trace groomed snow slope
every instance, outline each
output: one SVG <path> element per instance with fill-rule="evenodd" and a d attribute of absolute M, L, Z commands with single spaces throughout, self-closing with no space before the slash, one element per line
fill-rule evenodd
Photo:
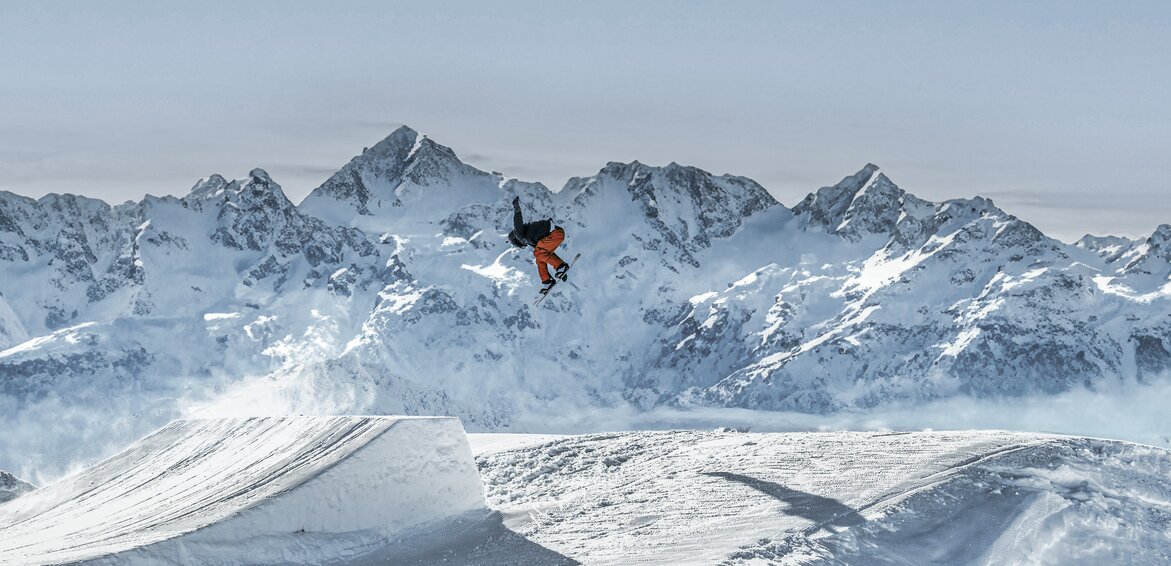
<path fill-rule="evenodd" d="M 28 494 L 0 508 L 0 564 L 113 563 L 185 564 L 204 563 L 313 563 L 362 555 L 414 530 L 486 513 L 481 483 L 462 426 L 455 418 L 403 417 L 290 417 L 177 420 L 82 473 Z"/>
<path fill-rule="evenodd" d="M 502 515 L 504 525 L 550 557 L 590 564 L 1145 564 L 1171 563 L 1171 454 L 1167 450 L 1115 441 L 1004 432 L 832 433 L 637 432 L 570 437 L 532 447 L 510 438 L 515 449 L 496 450 L 508 444 L 472 437 L 491 507 Z M 450 553 L 447 564 L 483 563 L 474 550 Z"/>

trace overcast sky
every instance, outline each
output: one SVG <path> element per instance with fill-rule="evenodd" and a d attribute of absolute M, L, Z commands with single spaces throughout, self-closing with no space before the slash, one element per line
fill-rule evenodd
<path fill-rule="evenodd" d="M 658 166 L 672 161 L 755 178 L 787 205 L 873 161 L 904 189 L 932 200 L 980 195 L 1067 242 L 1087 232 L 1140 236 L 1171 220 L 1168 174 L 1171 169 L 1171 2 L 710 2 L 107 2 L 7 2 L 0 10 L 0 188 L 35 197 L 50 192 L 73 192 L 119 202 L 153 194 L 184 194 L 196 180 L 214 172 L 236 179 L 260 165 L 297 201 L 353 156 L 404 123 L 451 147 L 471 165 L 560 188 L 568 177 L 593 174 L 608 161 L 640 161 Z"/>

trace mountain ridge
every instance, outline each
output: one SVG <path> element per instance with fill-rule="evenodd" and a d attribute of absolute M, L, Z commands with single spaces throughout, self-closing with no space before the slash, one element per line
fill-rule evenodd
<path fill-rule="evenodd" d="M 1072 388 L 1157 380 L 1171 369 L 1171 226 L 1141 240 L 1083 238 L 1074 246 L 1058 241 L 981 197 L 930 202 L 903 190 L 873 163 L 787 208 L 752 179 L 684 166 L 610 162 L 590 176 L 570 178 L 561 190 L 485 172 L 461 161 L 455 152 L 404 126 L 354 158 L 298 204 L 261 168 L 233 182 L 217 174 L 199 180 L 184 197 L 152 197 L 113 206 L 86 197 L 56 196 L 35 200 L 0 192 L 0 389 L 0 401 L 14 408 L 0 420 L 13 429 L 47 427 L 42 444 L 0 447 L 60 465 L 74 454 L 100 454 L 105 443 L 133 439 L 162 420 L 201 411 L 453 414 L 475 430 L 537 430 L 548 416 L 589 408 L 721 407 L 825 413 L 962 396 L 986 398 L 1055 394 Z M 538 309 L 528 305 L 537 283 L 531 255 L 507 245 L 512 197 L 520 196 L 526 219 L 551 217 L 566 229 L 565 253 L 584 253 L 570 288 Z M 103 440 L 88 448 L 46 423 L 56 406 L 93 412 L 80 417 Z M 117 411 L 140 415 L 140 421 L 103 422 Z"/>

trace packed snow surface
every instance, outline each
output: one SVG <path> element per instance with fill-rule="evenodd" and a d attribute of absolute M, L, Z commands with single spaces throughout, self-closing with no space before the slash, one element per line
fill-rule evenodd
<path fill-rule="evenodd" d="M 88 561 L 113 564 L 219 563 L 236 564 L 314 563 L 367 553 L 412 529 L 485 513 L 481 484 L 461 424 L 454 418 L 389 417 L 294 417 L 182 420 L 173 422 L 116 455 L 76 475 L 40 489 L 0 507 L 0 564 L 50 564 Z"/>
<path fill-rule="evenodd" d="M 519 448 L 499 450 L 485 442 L 476 450 L 490 506 L 502 514 L 504 524 L 540 552 L 546 563 L 578 561 L 589 564 L 1078 564 L 1167 563 L 1171 556 L 1171 451 L 1123 442 L 1002 432 L 832 433 L 636 432 L 568 437 L 534 446 L 509 438 Z M 482 563 L 474 551 L 452 551 L 449 563 Z"/>
<path fill-rule="evenodd" d="M 455 419 L 290 417 L 176 422 L 83 473 L 0 506 L 0 563 L 193 564 L 465 564 L 1153 564 L 1171 561 L 1171 451 L 1124 442 L 996 431 L 767 433 L 723 431 L 628 432 L 572 436 L 464 433 Z"/>
<path fill-rule="evenodd" d="M 492 453 L 541 445 L 545 443 L 567 438 L 567 435 L 539 434 L 513 433 L 468 433 L 468 439 L 473 453 L 477 456 Z"/>

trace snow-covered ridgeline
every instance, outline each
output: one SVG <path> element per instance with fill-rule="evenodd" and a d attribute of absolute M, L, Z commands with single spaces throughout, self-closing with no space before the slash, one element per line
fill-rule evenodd
<path fill-rule="evenodd" d="M 1171 368 L 1171 227 L 1140 241 L 1086 238 L 1074 246 L 1057 242 L 981 197 L 932 203 L 903 191 L 873 164 L 787 209 L 749 179 L 678 166 L 612 163 L 558 191 L 484 172 L 461 162 L 451 150 L 405 127 L 360 154 L 296 207 L 261 169 L 238 181 L 209 176 L 183 197 L 155 197 L 116 206 L 71 195 L 32 199 L 0 193 L 0 419 L 10 434 L 0 437 L 0 464 L 28 477 L 100 455 L 177 416 L 196 415 L 372 412 L 459 415 L 473 429 L 499 429 L 589 407 L 713 405 L 818 412 L 944 397 L 1048 394 L 1076 387 L 1153 380 Z M 511 224 L 510 199 L 520 195 L 527 218 L 550 217 L 567 229 L 566 251 L 584 253 L 570 287 L 538 310 L 528 306 L 537 282 L 529 253 L 510 249 L 502 236 Z"/>

